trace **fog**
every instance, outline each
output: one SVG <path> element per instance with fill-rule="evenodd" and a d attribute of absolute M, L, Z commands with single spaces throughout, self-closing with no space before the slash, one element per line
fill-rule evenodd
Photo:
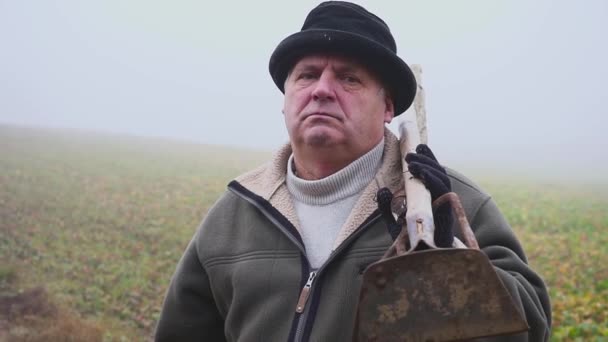
<path fill-rule="evenodd" d="M 283 97 L 268 75 L 268 58 L 277 44 L 288 35 L 299 30 L 308 11 L 316 5 L 316 1 L 106 1 L 0 1 L 0 123 L 73 128 L 182 139 L 198 142 L 272 150 L 287 141 L 281 110 Z M 603 178 L 608 171 L 608 139 L 604 133 L 607 122 L 608 43 L 608 2 L 600 0 L 574 1 L 483 1 L 369 1 L 358 2 L 387 21 L 397 41 L 399 55 L 409 63 L 422 65 L 429 127 L 429 144 L 444 163 L 479 170 L 503 169 L 509 172 Z"/>

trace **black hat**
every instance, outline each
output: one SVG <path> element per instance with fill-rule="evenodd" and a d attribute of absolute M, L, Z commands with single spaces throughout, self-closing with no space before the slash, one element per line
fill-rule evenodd
<path fill-rule="evenodd" d="M 270 59 L 269 70 L 274 82 L 280 90 L 284 93 L 284 83 L 289 71 L 298 60 L 306 55 L 317 53 L 335 53 L 355 58 L 375 73 L 388 88 L 394 102 L 395 116 L 404 112 L 412 103 L 417 89 L 415 77 L 408 66 L 396 53 L 396 43 L 386 23 L 381 19 L 360 6 L 352 3 L 340 1 L 328 1 L 320 4 L 308 14 L 300 32 L 294 33 L 283 40 L 275 49 Z"/>

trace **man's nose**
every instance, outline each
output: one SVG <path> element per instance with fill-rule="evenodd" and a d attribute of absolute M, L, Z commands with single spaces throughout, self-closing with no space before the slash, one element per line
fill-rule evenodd
<path fill-rule="evenodd" d="M 312 93 L 313 99 L 317 101 L 331 100 L 335 98 L 334 87 L 334 82 L 330 72 L 323 72 L 316 83 Z"/>

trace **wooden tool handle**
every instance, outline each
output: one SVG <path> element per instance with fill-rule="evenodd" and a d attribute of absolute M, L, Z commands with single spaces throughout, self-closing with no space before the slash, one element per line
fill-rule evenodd
<path fill-rule="evenodd" d="M 414 152 L 416 147 L 421 143 L 421 130 L 424 134 L 424 143 L 426 143 L 426 114 L 424 108 L 424 90 L 421 84 L 421 68 L 417 65 L 412 65 L 412 69 L 416 77 L 418 86 L 416 96 L 413 104 L 403 115 L 399 122 L 400 144 L 400 148 L 402 156 L 402 164 L 407 204 L 406 224 L 410 241 L 411 250 L 415 250 L 420 241 L 424 241 L 429 247 L 437 248 L 434 241 L 434 227 L 432 206 L 432 202 L 430 193 L 421 181 L 413 177 L 409 171 L 405 156 L 407 153 Z"/>

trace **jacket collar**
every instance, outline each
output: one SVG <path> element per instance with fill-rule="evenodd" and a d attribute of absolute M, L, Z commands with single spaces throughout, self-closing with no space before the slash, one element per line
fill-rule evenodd
<path fill-rule="evenodd" d="M 345 223 L 341 229 L 335 242 L 334 248 L 340 244 L 366 220 L 377 208 L 375 197 L 378 189 L 386 186 L 396 195 L 404 193 L 402 173 L 401 157 L 398 140 L 389 129 L 385 127 L 385 143 L 381 166 L 372 182 L 365 187 Z M 266 200 L 281 213 L 300 231 L 300 226 L 292 199 L 285 183 L 288 159 L 292 152 L 291 146 L 287 143 L 275 153 L 271 161 L 255 169 L 236 178 L 237 182 L 250 191 Z"/>

